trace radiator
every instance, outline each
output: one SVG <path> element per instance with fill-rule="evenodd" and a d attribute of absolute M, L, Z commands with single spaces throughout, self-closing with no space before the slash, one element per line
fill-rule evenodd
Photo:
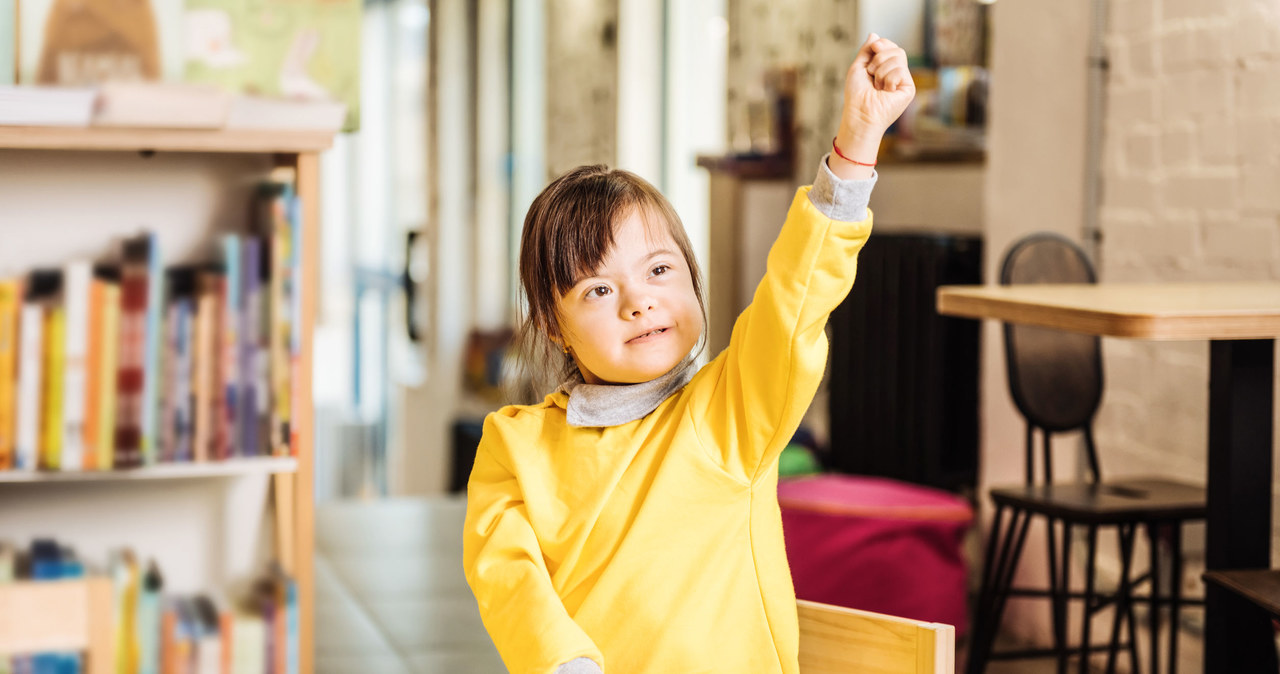
<path fill-rule="evenodd" d="M 850 295 L 830 317 L 831 351 L 829 381 L 830 450 L 825 460 L 830 468 L 841 472 L 888 477 L 954 491 L 972 491 L 976 486 L 978 463 L 978 435 L 980 322 L 939 316 L 934 303 L 937 286 L 982 282 L 982 240 L 973 236 L 904 233 L 873 235 L 860 254 L 857 280 Z"/>

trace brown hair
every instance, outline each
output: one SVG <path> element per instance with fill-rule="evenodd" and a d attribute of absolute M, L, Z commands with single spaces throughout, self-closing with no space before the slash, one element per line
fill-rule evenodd
<path fill-rule="evenodd" d="M 561 336 L 557 302 L 581 278 L 595 273 L 613 246 L 616 227 L 637 209 L 648 222 L 663 221 L 689 267 L 694 289 L 706 324 L 706 307 L 701 272 L 681 220 L 669 202 L 653 185 L 631 172 L 596 164 L 574 168 L 550 183 L 530 205 L 523 227 L 519 260 L 519 274 L 524 310 L 515 342 L 535 395 L 546 393 L 573 373 L 577 365 L 550 338 Z"/>

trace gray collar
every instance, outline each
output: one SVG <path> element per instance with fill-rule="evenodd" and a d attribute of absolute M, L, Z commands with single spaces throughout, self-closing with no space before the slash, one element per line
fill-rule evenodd
<path fill-rule="evenodd" d="M 687 358 L 667 373 L 651 381 L 636 384 L 616 385 L 594 385 L 585 383 L 577 372 L 557 389 L 569 395 L 566 409 L 568 425 L 575 427 L 604 427 L 624 424 L 642 418 L 650 413 L 674 393 L 686 385 L 696 372 L 692 359 Z"/>

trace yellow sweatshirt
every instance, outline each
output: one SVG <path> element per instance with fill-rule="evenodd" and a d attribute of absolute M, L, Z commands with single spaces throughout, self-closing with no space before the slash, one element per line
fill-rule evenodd
<path fill-rule="evenodd" d="M 798 623 L 776 492 L 778 457 L 800 422 L 823 376 L 828 347 L 824 329 L 828 316 L 852 288 L 857 255 L 871 231 L 871 216 L 858 224 L 830 220 L 809 201 L 806 187 L 799 190 L 768 258 L 767 271 L 750 305 L 736 321 L 729 347 L 646 417 L 614 427 L 570 427 L 566 421 L 567 394 L 557 391 L 538 405 L 506 407 L 488 416 L 468 488 L 463 564 L 485 625 L 507 667 L 516 674 L 548 674 L 575 657 L 591 657 L 609 674 L 721 672 L 744 673 L 797 672 Z"/>

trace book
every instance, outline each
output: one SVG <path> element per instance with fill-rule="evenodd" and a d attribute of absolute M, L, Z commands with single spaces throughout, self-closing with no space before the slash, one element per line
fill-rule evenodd
<path fill-rule="evenodd" d="M 141 407 L 141 458 L 144 465 L 155 465 L 158 454 L 158 427 L 160 386 L 162 375 L 160 357 L 162 338 L 162 317 L 164 290 L 164 276 L 161 269 L 158 239 L 154 234 L 145 234 L 135 239 L 139 246 L 137 253 L 143 255 L 142 241 L 145 241 L 145 259 L 147 266 L 147 302 L 145 310 L 144 356 Z"/>
<path fill-rule="evenodd" d="M 144 465 L 143 446 L 144 425 L 149 419 L 145 413 L 148 357 L 148 335 L 154 332 L 150 328 L 151 308 L 160 304 L 153 290 L 153 235 L 144 234 L 127 240 L 123 244 L 123 262 L 121 267 L 120 312 L 116 398 L 116 428 L 114 464 L 118 468 L 132 468 Z"/>
<path fill-rule="evenodd" d="M 197 283 L 194 336 L 194 419 L 193 444 L 194 457 L 196 461 L 206 461 L 217 458 L 219 441 L 217 424 L 220 414 L 219 403 L 220 397 L 214 393 L 221 389 L 220 350 L 218 341 L 221 313 L 221 295 L 225 280 L 220 271 L 207 269 L 199 271 Z"/>
<path fill-rule="evenodd" d="M 342 129 L 347 115 L 347 106 L 343 102 L 322 100 L 291 100 L 241 94 L 232 99 L 225 126 L 230 129 L 312 130 L 330 132 L 336 132 Z"/>
<path fill-rule="evenodd" d="M 347 107 L 343 130 L 353 131 L 359 127 L 359 99 L 361 12 L 361 0 L 296 0 L 289 2 L 246 0 L 187 0 L 185 6 L 188 51 L 184 77 L 187 81 L 218 84 L 233 92 L 294 100 L 341 102 Z"/>
<path fill-rule="evenodd" d="M 258 396 L 267 392 L 259 387 L 258 372 L 261 359 L 260 355 L 261 305 L 259 273 L 261 262 L 261 242 L 255 237 L 245 237 L 242 241 L 240 265 L 241 277 L 241 314 L 238 328 L 239 354 L 237 426 L 239 431 L 239 456 L 258 456 L 263 445 L 259 443 L 259 409 Z"/>
<path fill-rule="evenodd" d="M 193 461 L 191 442 L 193 412 L 191 388 L 192 366 L 192 326 L 194 315 L 196 272 L 192 267 L 174 267 L 167 272 L 170 297 L 166 312 L 164 358 L 162 367 L 163 383 L 161 432 L 159 436 L 162 462 Z"/>
<path fill-rule="evenodd" d="M 232 670 L 238 674 L 265 674 L 267 670 L 266 656 L 267 652 L 267 626 L 261 615 L 246 611 L 235 613 L 231 619 L 232 625 L 231 648 Z"/>
<path fill-rule="evenodd" d="M 19 327 L 18 323 L 21 312 L 22 300 L 21 282 L 14 280 L 0 280 L 0 471 L 14 468 L 16 436 L 16 408 L 17 366 Z"/>
<path fill-rule="evenodd" d="M 95 454 L 94 467 L 99 470 L 110 470 L 114 468 L 114 454 L 116 406 L 120 312 L 120 270 L 114 267 L 100 267 L 95 270 L 93 290 L 97 296 L 94 300 L 97 309 L 92 330 L 97 335 L 90 346 L 97 351 L 91 355 L 91 388 L 97 392 L 91 395 L 93 427 L 86 429 L 86 446 Z"/>
<path fill-rule="evenodd" d="M 42 375 L 40 413 L 39 467 L 48 470 L 60 470 L 63 436 L 62 414 L 63 404 L 65 352 L 65 310 L 62 304 L 62 290 L 63 278 L 61 270 L 45 270 L 32 273 L 32 285 L 38 289 L 42 305 L 43 335 L 42 346 Z"/>
<path fill-rule="evenodd" d="M 220 88 L 210 85 L 151 82 L 108 82 L 100 86 L 92 124 L 97 126 L 164 128 L 190 128 L 219 129 L 226 124 L 232 97 Z"/>
<path fill-rule="evenodd" d="M 18 28 L 18 82 L 26 84 L 47 84 L 65 86 L 93 85 L 108 81 L 181 80 L 183 49 L 182 3 L 175 0 L 21 0 Z"/>
<path fill-rule="evenodd" d="M 87 127 L 90 123 L 96 98 L 96 90 L 91 88 L 48 87 L 0 85 L 0 125 L 78 127 Z"/>
<path fill-rule="evenodd" d="M 35 470 L 38 466 L 41 420 L 41 405 L 43 382 L 43 352 L 44 334 L 43 306 L 38 302 L 38 288 L 30 282 L 25 289 L 19 324 L 20 333 L 18 349 L 19 375 L 17 398 L 15 449 L 14 453 L 15 467 L 20 470 Z"/>
<path fill-rule="evenodd" d="M 62 352 L 63 381 L 61 415 L 62 427 L 60 468 L 65 471 L 79 471 L 84 469 L 85 459 L 84 427 L 87 396 L 90 391 L 87 385 L 88 373 L 87 368 L 89 337 L 89 297 L 92 274 L 91 263 L 80 261 L 69 264 L 64 270 L 63 307 L 65 318 L 65 342 Z"/>
<path fill-rule="evenodd" d="M 259 202 L 258 229 L 269 243 L 268 304 L 268 344 L 270 385 L 270 449 L 274 456 L 290 456 L 291 382 L 292 321 L 293 317 L 291 296 L 293 287 L 292 271 L 295 256 L 291 218 L 292 185 L 290 180 L 264 184 L 260 189 Z"/>
<path fill-rule="evenodd" d="M 225 282 L 221 337 L 222 399 L 221 403 L 222 427 L 218 457 L 224 459 L 240 455 L 239 444 L 240 432 L 237 424 L 241 364 L 238 327 L 243 311 L 241 272 L 239 261 L 242 244 L 238 235 L 228 234 L 221 239 Z"/>

